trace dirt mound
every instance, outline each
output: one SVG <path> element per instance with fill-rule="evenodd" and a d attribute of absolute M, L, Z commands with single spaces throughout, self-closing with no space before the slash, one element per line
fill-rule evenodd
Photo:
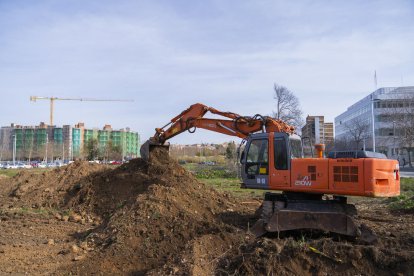
<path fill-rule="evenodd" d="M 152 269 L 156 269 L 160 273 L 160 269 L 166 272 L 172 270 L 176 272 L 187 273 L 194 268 L 194 263 L 197 258 L 192 258 L 193 251 L 200 249 L 200 241 L 205 240 L 204 236 L 218 235 L 223 250 L 235 240 L 228 237 L 224 233 L 233 233 L 238 236 L 241 231 L 234 227 L 223 222 L 221 212 L 233 212 L 238 203 L 227 194 L 222 194 L 197 181 L 194 176 L 168 157 L 162 149 L 156 150 L 152 152 L 151 164 L 139 159 L 133 160 L 129 163 L 95 177 L 90 183 L 71 193 L 69 205 L 93 212 L 104 219 L 104 223 L 90 232 L 85 234 L 85 241 L 101 250 L 86 262 L 75 266 L 70 269 L 77 273 L 83 273 L 95 269 L 112 273 L 147 273 Z M 187 251 L 187 258 L 183 257 Z"/>
<path fill-rule="evenodd" d="M 2 182 L 10 183 L 10 184 L 3 186 L 3 193 L 7 193 L 8 196 L 14 200 L 14 206 L 42 207 L 55 208 L 65 205 L 65 199 L 68 192 L 76 187 L 82 186 L 83 184 L 92 180 L 95 176 L 109 169 L 107 167 L 91 163 L 77 161 L 67 166 L 48 171 L 41 173 L 33 173 L 30 171 L 22 171 L 12 178 Z"/>
<path fill-rule="evenodd" d="M 251 243 L 246 243 L 225 256 L 220 262 L 217 269 L 217 274 L 223 275 L 330 275 L 334 270 L 336 275 L 389 275 L 390 271 L 407 275 L 413 271 L 414 267 L 414 259 L 411 252 L 405 252 L 397 248 L 382 246 L 374 246 L 362 245 L 341 241 L 335 241 L 331 238 L 321 238 L 313 240 L 300 240 L 292 238 L 284 239 L 271 239 L 263 238 Z"/>
<path fill-rule="evenodd" d="M 90 179 L 85 179 L 67 191 L 64 201 L 64 206 L 79 213 L 89 213 L 98 216 L 102 219 L 107 220 L 113 215 L 114 211 L 121 209 L 124 205 L 129 205 L 135 200 L 135 196 L 147 190 L 149 185 L 148 181 L 148 177 L 145 172 L 146 163 L 140 159 L 135 159 L 128 163 L 114 169 L 109 169 L 103 170 L 96 174 Z"/>
<path fill-rule="evenodd" d="M 78 274 L 88 274 L 103 270 L 108 274 L 137 274 L 148 273 L 153 275 L 170 273 L 191 274 L 199 274 L 203 272 L 213 273 L 219 256 L 245 236 L 244 232 L 231 224 L 233 220 L 228 218 L 239 216 L 250 211 L 246 208 L 240 207 L 237 201 L 227 194 L 219 192 L 197 181 L 192 174 L 173 161 L 163 149 L 154 149 L 150 163 L 138 158 L 116 168 L 82 162 L 76 162 L 68 166 L 37 174 L 26 171 L 22 171 L 3 185 L 2 197 L 10 199 L 5 208 L 16 210 L 20 208 L 26 212 L 27 208 L 49 208 L 59 220 L 64 222 L 65 215 L 70 222 L 77 222 L 91 226 L 88 231 L 73 233 L 81 244 L 87 244 L 87 256 L 85 260 L 61 267 L 61 272 L 72 272 Z"/>

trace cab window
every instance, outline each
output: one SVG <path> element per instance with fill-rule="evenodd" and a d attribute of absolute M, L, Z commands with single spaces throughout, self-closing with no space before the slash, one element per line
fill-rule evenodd
<path fill-rule="evenodd" d="M 274 139 L 274 150 L 275 168 L 278 170 L 287 170 L 288 168 L 288 158 L 287 147 L 286 143 L 285 138 L 281 137 L 279 137 Z"/>
<path fill-rule="evenodd" d="M 302 144 L 301 140 L 297 139 L 289 139 L 291 152 L 291 158 L 303 158 L 302 148 Z"/>
<path fill-rule="evenodd" d="M 260 174 L 264 175 L 268 175 L 268 143 L 267 139 L 256 139 L 258 140 L 253 140 L 250 144 L 247 154 L 245 169 L 246 174 L 251 176 Z"/>

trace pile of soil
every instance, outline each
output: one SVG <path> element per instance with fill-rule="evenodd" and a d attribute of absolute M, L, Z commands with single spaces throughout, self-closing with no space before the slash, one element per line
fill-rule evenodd
<path fill-rule="evenodd" d="M 13 206 L 40 208 L 38 207 L 53 208 L 59 208 L 66 205 L 67 197 L 71 190 L 79 188 L 93 180 L 96 176 L 101 174 L 110 169 L 105 166 L 78 161 L 67 166 L 48 171 L 41 173 L 34 173 L 29 170 L 23 170 L 11 179 L 7 181 L 3 181 L 3 193 L 5 193 L 14 201 Z"/>
<path fill-rule="evenodd" d="M 222 219 L 236 213 L 241 214 L 251 212 L 248 208 L 240 207 L 237 201 L 229 195 L 221 193 L 197 181 L 194 176 L 165 154 L 165 149 L 155 149 L 151 154 L 150 164 L 141 159 L 132 160 L 116 169 L 102 172 L 86 182 L 81 181 L 81 185 L 69 191 L 65 198 L 65 206 L 71 206 L 75 211 L 101 217 L 103 222 L 99 226 L 84 234 L 81 238 L 91 246 L 98 249 L 85 261 L 63 269 L 76 273 L 82 273 L 99 270 L 108 273 L 132 273 L 136 274 L 151 273 L 176 273 L 193 274 L 194 270 L 212 273 L 219 256 L 229 249 L 231 245 L 245 236 L 244 232 L 231 224 L 231 220 Z M 202 259 L 199 255 L 208 255 Z"/>
<path fill-rule="evenodd" d="M 150 163 L 138 158 L 116 168 L 83 162 L 76 162 L 68 166 L 38 174 L 24 171 L 2 184 L 3 191 L 1 195 L 5 200 L 2 207 L 13 212 L 31 210 L 46 210 L 61 223 L 80 223 L 79 229 L 85 229 L 70 235 L 78 239 L 78 245 L 83 244 L 87 258 L 60 267 L 58 271 L 68 273 L 87 274 L 98 271 L 108 274 L 164 274 L 169 273 L 192 274 L 212 274 L 219 256 L 230 249 L 232 245 L 244 239 L 245 232 L 232 224 L 247 223 L 252 213 L 248 207 L 241 206 L 236 199 L 225 193 L 220 193 L 196 180 L 193 175 L 169 157 L 164 148 L 152 151 Z M 244 215 L 243 222 L 237 218 Z"/>

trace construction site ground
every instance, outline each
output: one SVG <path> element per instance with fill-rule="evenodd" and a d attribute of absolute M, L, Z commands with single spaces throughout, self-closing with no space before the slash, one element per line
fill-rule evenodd
<path fill-rule="evenodd" d="M 305 231 L 255 238 L 248 231 L 257 219 L 255 211 L 261 205 L 257 193 L 242 193 L 238 190 L 227 189 L 229 182 L 221 187 L 219 180 L 201 182 L 162 152 L 156 152 L 151 164 L 139 159 L 115 168 L 86 162 L 76 162 L 68 166 L 49 171 L 22 171 L 14 176 L 3 176 L 0 180 L 0 275 L 48 274 L 105 275 L 414 275 L 414 208 L 389 209 L 390 201 L 386 199 L 352 198 L 358 210 L 358 221 L 364 223 L 376 232 L 379 241 L 375 244 L 366 244 L 348 238 L 321 233 Z"/>

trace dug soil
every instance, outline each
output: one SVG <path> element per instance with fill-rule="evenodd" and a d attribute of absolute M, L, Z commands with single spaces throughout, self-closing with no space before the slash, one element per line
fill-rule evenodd
<path fill-rule="evenodd" d="M 377 233 L 378 243 L 371 245 L 341 237 L 318 233 L 302 232 L 289 233 L 280 237 L 271 236 L 255 239 L 248 231 L 256 219 L 255 211 L 261 203 L 256 200 L 238 199 L 230 194 L 219 192 L 195 179 L 193 175 L 169 158 L 165 151 L 156 149 L 151 156 L 151 163 L 138 158 L 118 167 L 105 166 L 83 162 L 76 162 L 68 166 L 39 174 L 23 171 L 14 177 L 0 180 L 0 274 L 13 274 L 144 275 L 359 275 L 414 275 L 414 219 L 412 213 L 392 213 L 387 209 L 386 201 L 370 199 L 359 200 L 355 203 L 359 212 L 359 221 L 365 223 Z"/>

